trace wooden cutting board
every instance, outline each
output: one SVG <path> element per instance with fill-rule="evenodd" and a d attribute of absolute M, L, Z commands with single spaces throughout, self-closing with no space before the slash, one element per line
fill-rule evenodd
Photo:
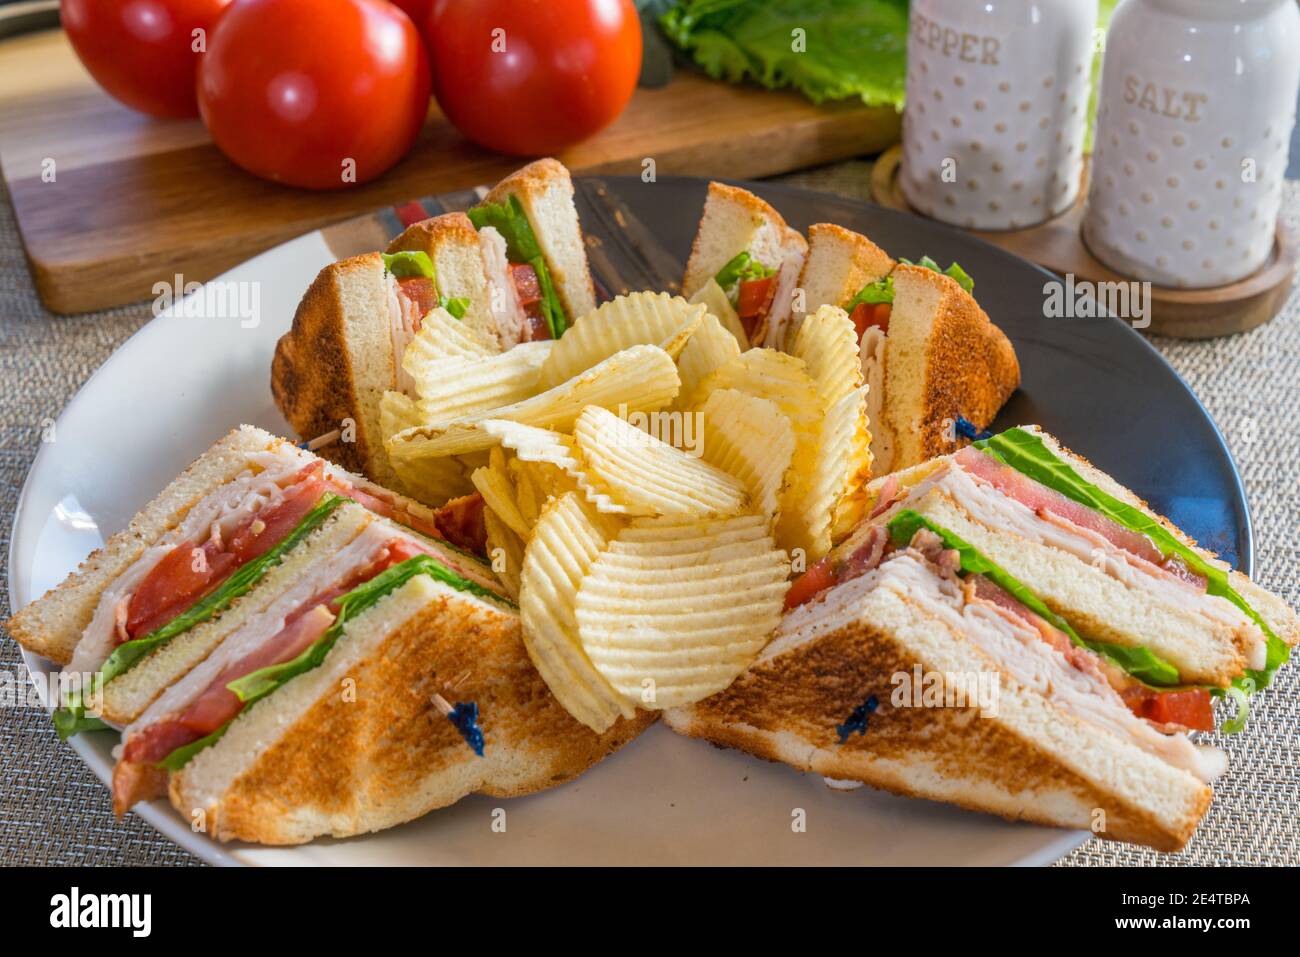
<path fill-rule="evenodd" d="M 198 121 L 156 121 L 122 107 L 99 90 L 76 58 L 61 31 L 52 30 L 0 42 L 0 169 L 12 200 L 38 292 L 49 309 L 65 313 L 90 311 L 150 297 L 155 282 L 203 281 L 273 245 L 335 221 L 406 200 L 494 182 L 524 161 L 491 153 L 466 142 L 434 108 L 412 152 L 378 180 L 344 191 L 319 193 L 281 186 L 252 177 L 232 165 L 212 144 Z M 899 138 L 899 119 L 894 110 L 847 102 L 815 106 L 797 94 L 727 85 L 683 70 L 663 89 L 639 89 L 623 115 L 611 127 L 558 157 L 575 172 L 642 172 L 645 159 L 654 159 L 656 173 L 751 178 L 776 174 L 884 149 Z"/>

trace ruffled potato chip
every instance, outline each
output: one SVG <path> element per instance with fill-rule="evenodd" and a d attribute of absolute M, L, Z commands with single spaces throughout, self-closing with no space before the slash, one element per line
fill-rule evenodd
<path fill-rule="evenodd" d="M 636 515 L 668 515 L 699 518 L 735 514 L 747 506 L 748 491 L 739 479 L 637 428 L 603 408 L 591 406 L 584 411 L 575 424 L 575 437 L 585 470 L 594 473 L 612 497 Z"/>
<path fill-rule="evenodd" d="M 657 345 L 638 345 L 622 350 L 560 385 L 520 402 L 435 426 L 416 426 L 399 432 L 387 441 L 390 458 L 412 460 L 468 453 L 493 446 L 499 440 L 482 425 L 487 419 L 501 419 L 561 431 L 569 430 L 579 414 L 588 406 L 645 411 L 659 409 L 671 402 L 680 389 L 680 378 L 672 358 Z"/>
<path fill-rule="evenodd" d="M 674 357 L 685 343 L 685 338 L 677 335 L 698 322 L 706 312 L 705 307 L 688 303 L 684 298 L 646 291 L 616 297 L 581 318 L 564 334 L 542 367 L 540 382 L 542 388 L 547 389 L 563 383 L 621 351 L 637 345 L 669 346 L 668 350 Z"/>
<path fill-rule="evenodd" d="M 650 710 L 688 705 L 726 688 L 756 657 L 780 621 L 790 567 L 786 554 L 774 545 L 765 516 L 748 515 L 701 522 L 677 519 L 642 519 L 620 532 L 593 561 L 576 594 L 576 615 L 579 641 L 591 663 L 618 694 Z"/>
<path fill-rule="evenodd" d="M 636 706 L 612 687 L 591 662 L 578 639 L 578 628 L 574 610 L 578 589 L 598 555 L 619 529 L 616 521 L 595 511 L 574 492 L 550 503 L 541 516 L 524 554 L 519 599 L 524 644 L 531 660 L 561 705 L 577 720 L 598 733 L 604 733 L 620 716 L 632 718 Z"/>

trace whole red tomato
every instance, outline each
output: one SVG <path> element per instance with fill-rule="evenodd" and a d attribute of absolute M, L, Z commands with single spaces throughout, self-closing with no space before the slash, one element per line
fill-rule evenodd
<path fill-rule="evenodd" d="M 367 181 L 394 165 L 411 147 L 428 112 L 430 85 L 428 62 L 418 31 L 406 15 L 385 0 L 234 0 L 214 32 L 199 71 L 198 92 L 201 115 L 218 147 L 240 167 L 265 178 L 314 189 L 339 188 Z"/>
<path fill-rule="evenodd" d="M 396 6 L 400 8 L 408 15 L 418 28 L 422 28 L 424 22 L 427 17 L 432 4 L 432 0 L 389 0 Z"/>
<path fill-rule="evenodd" d="M 491 149 L 520 156 L 554 153 L 597 132 L 620 114 L 635 89 L 641 62 L 641 27 L 632 1 L 626 0 L 434 0 L 424 31 L 432 64 L 435 97 L 447 116 L 467 137 Z"/>
<path fill-rule="evenodd" d="M 159 117 L 191 117 L 199 115 L 194 89 L 196 68 L 212 27 L 229 0 L 64 0 L 60 8 L 63 27 L 83 65 L 108 93 L 131 108 Z"/>

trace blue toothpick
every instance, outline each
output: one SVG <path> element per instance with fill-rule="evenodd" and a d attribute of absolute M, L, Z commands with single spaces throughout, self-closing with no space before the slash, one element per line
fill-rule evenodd
<path fill-rule="evenodd" d="M 980 430 L 972 423 L 963 417 L 958 416 L 954 425 L 954 431 L 959 436 L 974 441 L 981 441 L 992 437 L 993 433 L 986 430 Z"/>
<path fill-rule="evenodd" d="M 835 726 L 842 745 L 855 733 L 865 734 L 868 727 L 869 715 L 875 712 L 878 707 L 878 700 L 875 695 L 871 695 L 861 704 L 854 709 L 845 723 Z"/>
<path fill-rule="evenodd" d="M 435 693 L 432 700 L 443 715 L 455 726 L 474 753 L 480 757 L 484 756 L 485 741 L 483 733 L 478 724 L 478 707 L 476 702 L 458 702 L 454 707 L 439 694 Z"/>

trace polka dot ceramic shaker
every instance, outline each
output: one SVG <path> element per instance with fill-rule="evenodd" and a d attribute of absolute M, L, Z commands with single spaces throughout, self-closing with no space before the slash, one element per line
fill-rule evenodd
<path fill-rule="evenodd" d="M 1070 208 L 1077 198 L 1081 180 L 1097 8 L 1097 0 L 911 0 L 907 84 L 900 186 L 912 207 L 933 218 L 970 228 L 1013 229 L 1035 225 Z"/>
<path fill-rule="evenodd" d="M 1300 78 L 1300 13 L 1294 0 L 1125 0 L 1115 11 L 1107 37 L 1084 239 L 1093 255 L 1119 273 L 1167 286 L 1210 287 L 1238 281 L 1262 267 L 1272 250 Z"/>

